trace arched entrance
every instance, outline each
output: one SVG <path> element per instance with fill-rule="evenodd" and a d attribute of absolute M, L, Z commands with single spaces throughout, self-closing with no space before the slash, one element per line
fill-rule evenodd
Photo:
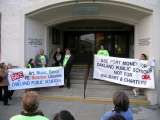
<path fill-rule="evenodd" d="M 130 25 L 124 24 L 123 23 L 106 20 L 87 19 L 89 20 L 83 20 L 71 21 L 51 26 L 50 27 L 50 31 L 51 35 L 50 36 L 52 41 L 52 45 L 57 44 L 63 48 L 63 49 L 67 48 L 71 49 L 72 52 L 75 57 L 75 63 L 78 64 L 89 64 L 92 62 L 92 58 L 93 54 L 95 54 L 99 48 L 100 45 L 104 45 L 105 49 L 108 49 L 110 56 L 118 57 L 122 57 L 126 58 L 134 56 L 133 52 L 134 42 L 134 27 Z"/>
<path fill-rule="evenodd" d="M 75 39 L 84 38 L 83 35 L 91 34 L 92 38 L 97 40 L 97 35 L 101 39 L 107 39 L 111 37 L 113 39 L 123 39 L 119 44 L 126 43 L 126 48 L 122 45 L 125 49 L 123 50 L 128 52 L 126 53 L 119 54 L 115 53 L 122 50 L 117 47 L 117 40 L 113 40 L 109 43 L 106 42 L 106 48 L 110 49 L 111 55 L 115 56 L 126 57 L 137 57 L 140 53 L 144 51 L 148 51 L 148 47 L 144 46 L 137 46 L 139 45 L 134 46 L 135 44 L 139 44 L 139 39 L 151 38 L 147 36 L 151 31 L 150 25 L 151 23 L 151 19 L 149 16 L 151 15 L 152 11 L 145 8 L 140 8 L 142 7 L 135 6 L 121 2 L 111 1 L 85 1 L 81 0 L 77 2 L 74 1 L 66 2 L 44 6 L 43 8 L 35 9 L 35 11 L 30 11 L 26 16 L 26 22 L 25 55 L 25 60 L 26 60 L 35 55 L 38 49 L 44 47 L 49 56 L 52 50 L 59 46 L 64 48 L 67 47 L 72 47 L 70 46 L 65 46 L 67 41 L 61 39 L 72 37 L 75 37 L 70 40 L 71 43 L 82 42 L 82 40 L 73 40 Z M 75 44 L 74 43 L 73 53 L 75 47 L 77 52 L 84 47 L 91 47 Z M 57 34 L 61 34 L 58 40 L 56 34 L 53 38 L 53 33 L 49 34 L 52 28 L 56 29 Z M 98 44 L 96 40 L 93 41 L 95 46 L 92 46 L 92 52 L 96 52 Z M 67 32 L 75 35 L 66 36 Z M 141 30 L 144 26 L 148 30 Z M 122 33 L 120 38 L 118 37 L 120 33 Z M 63 31 L 61 28 L 68 29 Z M 73 28 L 69 28 L 70 25 Z M 57 40 L 53 40 L 54 37 Z M 85 40 L 83 40 L 83 44 Z"/>

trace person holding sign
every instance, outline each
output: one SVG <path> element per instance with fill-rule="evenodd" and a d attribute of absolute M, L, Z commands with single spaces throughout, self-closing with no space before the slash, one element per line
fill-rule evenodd
<path fill-rule="evenodd" d="M 63 61 L 64 71 L 65 80 L 66 82 L 65 83 L 67 84 L 67 88 L 70 88 L 70 73 L 72 66 L 73 62 L 73 58 L 69 49 L 66 49 Z"/>
<path fill-rule="evenodd" d="M 146 54 L 142 53 L 140 56 L 140 60 L 147 60 L 148 58 Z M 138 88 L 133 88 L 133 92 L 135 97 L 137 96 L 137 91 L 141 90 Z"/>
<path fill-rule="evenodd" d="M 109 54 L 108 50 L 105 50 L 103 45 L 100 45 L 100 50 L 98 50 L 97 55 L 102 56 L 109 56 Z"/>
<path fill-rule="evenodd" d="M 55 62 L 54 66 L 62 66 L 63 58 L 63 54 L 60 48 L 57 48 L 56 52 L 54 53 L 53 58 Z"/>
<path fill-rule="evenodd" d="M 44 50 L 42 49 L 41 48 L 39 53 L 35 58 L 36 67 L 44 67 L 48 66 L 48 57 L 44 54 Z"/>
<path fill-rule="evenodd" d="M 34 68 L 35 66 L 34 58 L 33 60 L 32 58 L 27 62 L 29 63 L 25 66 L 28 68 Z"/>

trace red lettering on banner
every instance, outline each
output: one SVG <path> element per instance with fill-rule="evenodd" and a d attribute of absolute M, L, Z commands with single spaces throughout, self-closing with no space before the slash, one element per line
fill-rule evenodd
<path fill-rule="evenodd" d="M 13 73 L 11 76 L 12 81 L 19 79 L 24 77 L 24 75 L 22 71 L 21 72 Z"/>
<path fill-rule="evenodd" d="M 32 76 L 32 80 L 43 79 L 47 79 L 47 76 Z"/>
<path fill-rule="evenodd" d="M 142 79 L 145 80 L 151 80 L 150 75 L 144 74 L 146 75 L 142 75 Z"/>

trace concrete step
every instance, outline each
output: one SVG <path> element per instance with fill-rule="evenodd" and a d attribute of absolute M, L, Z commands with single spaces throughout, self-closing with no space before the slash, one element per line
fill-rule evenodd
<path fill-rule="evenodd" d="M 84 71 L 80 70 L 78 71 L 71 71 L 71 74 L 78 74 L 83 75 L 81 74 L 86 74 L 87 70 Z"/>
<path fill-rule="evenodd" d="M 115 91 L 120 90 L 131 90 L 132 92 L 132 87 L 125 86 L 119 85 L 120 86 L 116 85 L 118 86 L 110 85 L 101 85 L 91 84 L 87 84 L 87 90 L 89 90 L 93 91 L 91 90 L 95 91 L 93 90 L 98 91 L 112 91 L 117 90 Z M 75 81 L 73 82 L 72 80 L 71 85 L 73 88 L 82 88 L 83 90 L 84 86 L 84 83 L 83 82 L 79 82 Z"/>
<path fill-rule="evenodd" d="M 54 87 L 44 88 L 39 91 L 40 95 L 43 96 L 58 96 L 65 97 L 63 96 L 74 97 L 78 97 L 82 98 L 83 96 L 83 91 L 84 93 L 83 89 L 75 87 L 77 88 L 74 88 L 74 86 L 70 86 L 72 87 L 69 89 L 65 87 L 64 88 Z"/>
<path fill-rule="evenodd" d="M 72 84 L 71 82 L 71 87 L 74 88 L 80 89 L 84 89 L 84 84 Z"/>
<path fill-rule="evenodd" d="M 118 87 L 118 84 L 106 81 L 102 80 L 91 79 L 87 80 L 88 85 L 89 84 L 93 84 L 104 85 L 115 85 L 116 86 L 117 85 Z"/>
<path fill-rule="evenodd" d="M 76 75 L 78 76 L 74 75 L 72 76 L 71 74 L 70 77 L 72 79 L 76 79 L 80 80 L 80 79 L 84 80 L 85 76 L 80 76 Z"/>
<path fill-rule="evenodd" d="M 104 83 L 102 83 L 98 81 L 87 81 L 87 85 L 110 85 L 110 86 L 114 85 L 115 87 L 119 85 L 118 84 L 108 83 L 110 82 Z M 84 84 L 84 79 L 71 79 L 71 83 L 74 84 Z"/>
<path fill-rule="evenodd" d="M 87 64 L 82 64 L 84 65 L 79 64 L 78 66 L 78 64 L 74 64 L 72 67 L 85 68 L 89 67 L 88 66 Z"/>
<path fill-rule="evenodd" d="M 142 95 L 140 95 L 136 97 L 134 95 L 132 91 L 130 90 L 123 90 L 119 89 L 119 90 L 117 89 L 110 89 L 107 91 L 102 90 L 104 89 L 100 90 L 92 89 L 87 89 L 86 92 L 86 97 L 90 97 L 103 98 L 112 98 L 113 94 L 117 91 L 121 90 L 122 91 L 123 91 L 128 95 L 130 99 L 146 99 L 146 97 Z"/>
<path fill-rule="evenodd" d="M 72 67 L 72 70 L 87 70 L 89 68 L 87 67 Z"/>
<path fill-rule="evenodd" d="M 82 70 L 76 69 L 78 70 L 74 69 L 70 71 L 72 72 L 70 73 L 86 73 L 88 71 L 86 70 Z"/>
<path fill-rule="evenodd" d="M 93 85 L 110 85 L 119 86 L 119 84 L 114 83 L 100 80 L 88 80 L 87 82 L 87 86 L 88 84 Z M 84 84 L 84 79 L 79 78 L 77 79 L 71 79 L 71 83 L 75 83 Z"/>
<path fill-rule="evenodd" d="M 71 82 L 71 84 L 84 84 L 84 80 L 78 80 L 72 79 Z"/>
<path fill-rule="evenodd" d="M 120 85 L 115 85 L 117 86 L 113 85 L 105 85 L 91 84 L 87 84 L 87 89 L 91 89 L 102 90 L 100 89 L 107 90 L 111 90 L 116 89 L 121 90 L 119 89 L 124 90 L 130 90 L 133 88 L 131 87 Z"/>

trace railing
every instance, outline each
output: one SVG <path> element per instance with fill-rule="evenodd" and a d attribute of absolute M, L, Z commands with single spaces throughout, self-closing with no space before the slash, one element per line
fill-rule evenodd
<path fill-rule="evenodd" d="M 89 62 L 88 65 L 86 74 L 84 80 L 84 95 L 83 93 L 84 100 L 86 98 L 86 94 L 87 82 L 89 77 L 90 71 L 91 66 L 93 61 L 92 62 L 93 58 L 92 54 L 90 54 Z"/>
<path fill-rule="evenodd" d="M 83 96 L 85 100 L 86 96 L 86 93 L 87 83 L 90 72 L 90 65 L 88 65 L 87 70 L 84 81 L 84 96 Z"/>

